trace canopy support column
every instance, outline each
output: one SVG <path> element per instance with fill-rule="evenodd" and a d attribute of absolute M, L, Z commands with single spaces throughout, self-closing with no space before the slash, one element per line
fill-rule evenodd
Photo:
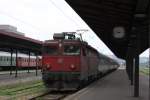
<path fill-rule="evenodd" d="M 12 63 L 13 57 L 12 58 L 13 53 L 13 49 L 11 49 L 11 53 L 10 64 L 10 75 L 12 75 L 12 73 L 13 67 L 12 69 L 13 65 Z"/>
<path fill-rule="evenodd" d="M 138 54 L 135 58 L 135 68 L 134 71 L 135 69 L 134 78 L 134 97 L 139 97 L 139 57 Z"/>
<path fill-rule="evenodd" d="M 137 23 L 138 23 L 136 31 L 135 31 L 137 34 L 135 40 L 136 38 L 135 43 L 135 47 L 136 47 L 134 51 L 135 51 L 135 57 L 134 70 L 134 97 L 139 97 L 139 59 L 140 47 L 141 47 L 140 44 L 141 46 L 140 40 L 141 38 L 140 33 L 141 35 L 141 30 L 139 30 L 141 26 L 140 27 L 140 23 L 142 23 L 142 20 L 141 19 L 137 19 Z"/>
<path fill-rule="evenodd" d="M 134 54 L 133 51 L 133 47 L 128 47 L 128 50 L 126 58 L 126 69 L 130 82 L 131 80 L 131 85 L 133 85 L 133 69 L 134 67 L 133 62 L 133 58 Z"/>
<path fill-rule="evenodd" d="M 31 52 L 29 50 L 29 54 L 28 63 L 28 68 L 27 66 L 28 70 L 28 73 L 30 73 L 30 60 Z M 32 66 L 32 65 L 31 64 L 31 66 Z"/>
<path fill-rule="evenodd" d="M 15 73 L 15 77 L 19 76 L 18 75 L 18 50 L 16 48 L 16 64 Z"/>
<path fill-rule="evenodd" d="M 38 74 L 38 62 L 39 64 L 38 60 L 39 62 L 38 56 L 36 53 L 36 77 Z"/>

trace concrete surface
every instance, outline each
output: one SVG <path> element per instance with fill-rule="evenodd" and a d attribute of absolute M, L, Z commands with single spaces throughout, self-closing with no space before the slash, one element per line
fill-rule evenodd
<path fill-rule="evenodd" d="M 28 72 L 25 73 L 25 72 L 22 73 L 18 73 L 18 77 L 15 77 L 15 76 L 14 72 L 12 75 L 8 74 L 0 74 L 0 86 L 10 85 L 20 83 L 29 82 L 27 81 L 41 80 L 41 72 L 38 72 L 38 75 L 36 76 L 35 72 L 26 73 Z"/>
<path fill-rule="evenodd" d="M 140 78 L 140 97 L 137 98 L 133 97 L 134 91 L 134 87 L 130 85 L 130 81 L 129 81 L 126 73 L 124 69 L 118 69 L 118 70 L 103 78 L 97 81 L 85 88 L 72 95 L 65 98 L 64 100 L 150 100 L 149 97 L 149 77 L 147 76 L 141 75 Z"/>

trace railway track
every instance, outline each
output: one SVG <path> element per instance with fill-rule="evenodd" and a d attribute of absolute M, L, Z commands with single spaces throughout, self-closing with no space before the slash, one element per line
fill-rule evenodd
<path fill-rule="evenodd" d="M 76 92 L 74 91 L 58 91 L 60 92 L 56 91 L 50 91 L 50 92 L 43 94 L 39 96 L 35 97 L 29 100 L 61 100 L 67 96 L 72 94 Z"/>
<path fill-rule="evenodd" d="M 84 88 L 94 82 L 89 82 L 89 83 L 82 87 L 78 90 L 66 91 L 58 91 L 60 92 L 56 91 L 50 91 L 39 96 L 35 97 L 29 100 L 62 100 L 66 97 Z M 112 71 L 114 70 L 110 71 L 101 76 L 100 79 L 104 78 L 104 77 L 110 73 L 114 72 Z M 96 79 L 95 81 L 97 81 Z"/>

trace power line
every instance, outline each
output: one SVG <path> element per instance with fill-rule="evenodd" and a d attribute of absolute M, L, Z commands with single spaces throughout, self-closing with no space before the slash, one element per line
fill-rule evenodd
<path fill-rule="evenodd" d="M 26 25 L 31 27 L 37 30 L 41 31 L 41 29 L 31 24 L 17 18 L 5 12 L 1 11 L 0 12 L 0 13 L 13 19 L 24 24 L 26 24 Z M 58 6 L 57 6 L 53 0 L 49 0 L 53 6 L 54 5 L 66 18 L 75 23 L 78 28 L 79 26 L 79 24 L 70 17 L 68 15 L 67 16 L 65 12 L 64 14 L 64 11 Z"/>
<path fill-rule="evenodd" d="M 37 30 L 41 31 L 41 29 L 31 24 L 17 18 L 5 12 L 1 11 L 0 10 L 0 14 L 2 14 L 15 20 L 22 23 L 27 25 L 29 28 L 29 26 Z"/>
<path fill-rule="evenodd" d="M 52 4 L 60 11 L 63 15 L 71 21 L 75 23 L 78 28 L 79 26 L 76 21 L 75 21 L 70 17 L 68 15 L 67 16 L 65 12 L 64 14 L 64 11 L 58 6 L 57 6 L 53 0 L 49 0 L 51 3 Z"/>

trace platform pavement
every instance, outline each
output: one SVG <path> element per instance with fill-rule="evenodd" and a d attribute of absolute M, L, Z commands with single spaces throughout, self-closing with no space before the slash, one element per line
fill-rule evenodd
<path fill-rule="evenodd" d="M 134 89 L 134 88 L 135 87 L 131 86 L 126 73 L 124 69 L 118 69 L 118 70 L 103 78 L 97 81 L 85 88 L 81 90 L 76 93 L 65 98 L 64 100 L 150 100 L 149 97 L 150 94 L 149 89 L 149 77 L 147 76 L 140 75 L 140 97 L 137 98 L 133 97 Z"/>
<path fill-rule="evenodd" d="M 0 88 L 2 86 L 11 85 L 19 83 L 30 82 L 31 81 L 42 80 L 41 76 L 42 78 L 42 76 L 40 71 L 39 70 L 37 76 L 36 76 L 35 72 L 29 72 L 31 73 L 24 72 L 20 73 L 22 72 L 18 73 L 18 75 L 16 78 L 14 72 L 12 75 L 8 74 L 4 73 L 6 74 L 1 74 L 0 77 Z"/>

